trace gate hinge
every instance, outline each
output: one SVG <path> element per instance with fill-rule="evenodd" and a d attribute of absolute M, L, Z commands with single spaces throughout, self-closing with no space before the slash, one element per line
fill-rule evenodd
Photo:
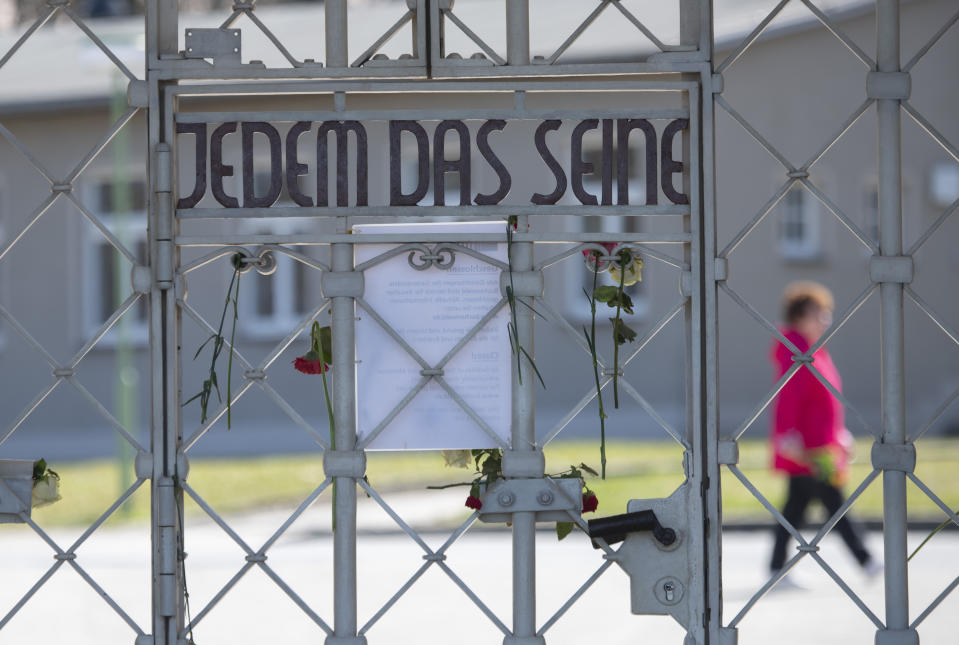
<path fill-rule="evenodd" d="M 186 28 L 185 33 L 185 46 L 184 57 L 188 59 L 210 59 L 215 67 L 237 67 L 242 65 L 241 52 L 241 29 L 201 28 Z"/>

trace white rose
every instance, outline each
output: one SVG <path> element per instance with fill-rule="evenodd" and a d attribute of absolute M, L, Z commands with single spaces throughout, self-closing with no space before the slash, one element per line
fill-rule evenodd
<path fill-rule="evenodd" d="M 32 495 L 32 507 L 35 508 L 48 505 L 60 500 L 61 496 L 59 490 L 59 479 L 50 475 L 33 483 Z"/>

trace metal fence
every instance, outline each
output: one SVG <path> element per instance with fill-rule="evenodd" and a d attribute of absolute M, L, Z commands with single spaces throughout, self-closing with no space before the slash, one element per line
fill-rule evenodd
<path fill-rule="evenodd" d="M 866 93 L 861 105 L 823 136 L 819 150 L 799 165 L 780 152 L 724 92 L 723 77 L 791 1 L 780 1 L 723 60 L 713 60 L 712 2 L 679 0 L 665 37 L 644 22 L 642 7 L 624 0 L 589 3 L 560 45 L 535 55 L 536 2 L 505 0 L 497 34 L 480 34 L 451 0 L 395 2 L 396 20 L 371 42 L 351 43 L 347 0 L 326 0 L 323 61 L 300 54 L 258 14 L 255 3 L 236 2 L 217 28 L 190 27 L 172 2 L 147 2 L 145 26 L 146 73 L 136 76 L 67 3 L 53 2 L 0 61 L 0 69 L 49 21 L 65 15 L 129 79 L 127 108 L 71 173 L 56 175 L 6 126 L 0 132 L 50 184 L 32 214 L 0 251 L 1 262 L 55 203 L 68 201 L 132 267 L 132 292 L 72 357 L 61 361 L 0 303 L 0 317 L 47 362 L 55 378 L 6 425 L 1 445 L 62 385 L 69 384 L 136 451 L 135 480 L 96 522 L 71 542 L 56 540 L 24 510 L 17 514 L 53 552 L 55 561 L 0 619 L 0 632 L 67 563 L 129 627 L 138 645 L 184 643 L 253 570 L 263 572 L 330 644 L 366 643 L 366 634 L 388 612 L 412 611 L 400 602 L 428 571 L 442 571 L 510 645 L 543 644 L 563 615 L 590 593 L 603 574 L 617 562 L 632 575 L 634 612 L 672 615 L 687 633 L 686 643 L 736 643 L 741 621 L 790 568 L 806 557 L 816 561 L 875 626 L 877 644 L 918 643 L 918 628 L 959 583 L 954 580 L 920 613 L 909 612 L 905 492 L 909 480 L 959 525 L 959 517 L 914 473 L 916 433 L 906 431 L 904 303 L 910 300 L 957 343 L 955 329 L 911 288 L 914 254 L 955 212 L 954 202 L 908 250 L 902 239 L 901 119 L 903 111 L 956 161 L 957 149 L 909 102 L 910 71 L 959 18 L 957 13 L 903 66 L 899 49 L 899 2 L 876 1 L 877 52 L 871 57 L 811 0 L 799 0 L 863 65 Z M 586 383 L 557 423 L 545 428 L 535 423 L 537 376 L 528 360 L 513 368 L 509 422 L 499 425 L 473 403 L 472 393 L 448 380 L 459 351 L 509 313 L 515 346 L 529 349 L 549 328 L 578 366 L 590 362 L 589 341 L 550 285 L 569 283 L 569 264 L 580 272 L 584 252 L 602 266 L 616 262 L 620 249 L 628 249 L 680 284 L 680 294 L 658 305 L 636 341 L 616 362 L 600 351 L 597 380 L 607 399 L 615 386 L 682 448 L 685 482 L 675 499 L 652 503 L 683 535 L 677 557 L 648 540 L 618 548 L 600 540 L 595 569 L 553 614 L 537 612 L 537 523 L 564 519 L 587 528 L 562 481 L 544 478 L 543 447 L 579 415 L 592 414 L 597 389 Z M 682 177 L 648 183 L 644 204 L 628 204 L 604 175 L 599 200 L 446 204 L 442 200 L 402 206 L 374 186 L 393 180 L 381 166 L 354 182 L 293 205 L 289 173 L 298 153 L 287 154 L 284 200 L 258 203 L 251 157 L 243 159 L 244 200 L 227 206 L 223 178 L 242 172 L 223 163 L 223 137 L 241 124 L 266 123 L 287 143 L 322 122 L 367 124 L 382 136 L 386 122 L 469 122 L 466 136 L 475 136 L 478 121 L 557 122 L 556 131 L 593 119 L 605 138 L 618 120 L 644 119 L 661 139 L 672 123 L 674 139 L 644 162 Z M 258 358 L 225 340 L 223 347 L 242 376 L 231 388 L 232 406 L 257 393 L 323 452 L 324 478 L 261 542 L 245 537 L 189 483 L 189 455 L 229 413 L 225 403 L 197 426 L 189 408 L 192 340 L 217 333 L 220 302 L 188 295 L 187 280 L 208 285 L 231 273 L 238 252 L 238 276 L 303 271 L 324 296 L 298 315 L 280 341 Z M 874 297 L 882 311 L 882 428 L 873 428 L 872 471 L 812 540 L 803 538 L 738 466 L 738 442 L 797 370 L 808 369 L 832 389 L 809 358 Z M 810 192 L 871 254 L 868 289 L 846 306 L 817 345 L 803 355 L 727 278 L 737 261 L 733 252 L 795 187 Z M 365 477 L 367 448 L 429 387 L 442 389 L 469 426 L 504 452 L 505 489 L 435 546 Z M 504 288 L 438 358 L 427 357 L 363 288 L 386 263 L 401 255 L 425 275 L 470 262 L 503 277 Z M 797 554 L 733 615 L 723 609 L 720 478 L 727 470 L 800 542 Z M 88 166 L 141 111 L 146 113 L 149 142 L 149 254 L 143 259 L 73 189 Z M 718 302 L 726 296 L 795 354 L 795 364 L 728 436 L 720 434 Z M 144 299 L 149 305 L 151 427 L 149 444 L 142 443 L 84 384 L 76 370 L 97 344 Z M 88 572 L 77 552 L 119 508 L 148 482 L 152 499 L 150 611 L 146 623 Z M 727 239 L 717 234 L 716 113 L 725 112 L 782 165 L 782 184 L 742 229 Z M 884 492 L 885 615 L 873 611 L 818 552 L 822 541 L 868 486 L 881 478 Z M 821 157 L 870 110 L 878 114 L 879 238 L 874 240 L 809 177 Z M 358 576 L 358 496 L 364 492 L 417 547 L 414 572 L 368 616 L 360 614 L 358 595 L 377 582 Z M 270 562 L 271 550 L 335 486 L 331 540 L 332 609 L 325 613 Z M 267 377 L 306 337 L 313 322 L 329 316 L 332 329 L 333 428 L 330 435 L 303 410 L 307 402 L 274 387 Z M 416 374 L 409 388 L 365 434 L 358 436 L 357 362 L 359 317 L 405 357 Z M 512 594 L 507 613 L 468 583 L 446 556 L 483 519 L 510 525 Z M 195 503 L 238 549 L 235 574 L 188 611 L 184 544 L 192 529 L 182 510 Z M 682 426 L 670 422 L 634 384 L 642 352 L 664 329 L 681 326 L 685 352 Z M 439 217 L 462 221 L 516 219 L 506 260 L 503 233 L 353 233 L 352 227 L 391 219 L 412 222 Z M 612 63 L 575 56 L 577 42 L 602 16 L 635 29 L 636 48 Z M 337 140 L 337 163 L 352 169 L 365 143 L 355 131 Z M 255 29 L 269 49 L 262 62 L 250 59 L 240 43 Z M 283 229 L 276 218 L 312 217 L 302 230 Z M 469 58 L 452 51 L 454 41 L 481 50 Z M 518 502 L 533 489 L 550 494 L 532 505 Z M 841 393 L 833 391 L 852 415 L 863 417 Z M 401 53 L 391 57 L 380 51 L 399 40 Z M 208 125 L 222 132 L 207 151 Z M 180 163 L 195 154 L 194 168 Z"/>

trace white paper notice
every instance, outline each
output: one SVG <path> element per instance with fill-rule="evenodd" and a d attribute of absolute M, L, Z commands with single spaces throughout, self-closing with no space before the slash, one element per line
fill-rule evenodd
<path fill-rule="evenodd" d="M 377 430 L 424 378 L 422 370 L 442 367 L 442 378 L 499 437 L 510 440 L 511 356 L 507 329 L 509 310 L 505 304 L 501 306 L 500 268 L 461 252 L 455 254 L 455 262 L 448 270 L 434 266 L 422 271 L 410 267 L 407 251 L 366 270 L 364 300 L 429 365 L 426 369 L 367 312 L 358 306 L 356 330 L 357 364 L 358 437 L 362 440 L 376 430 L 377 434 L 368 447 L 375 450 L 410 450 L 468 449 L 494 447 L 496 442 L 435 379 L 431 379 L 381 430 Z M 450 242 L 456 242 L 456 233 L 504 233 L 505 222 L 354 225 L 353 234 L 401 233 L 413 240 L 417 234 L 450 233 Z M 506 242 L 463 244 L 485 256 L 507 262 Z M 355 257 L 357 265 L 390 250 L 396 245 L 376 244 L 356 244 Z M 452 349 L 498 305 L 500 310 L 455 354 L 448 356 Z"/>

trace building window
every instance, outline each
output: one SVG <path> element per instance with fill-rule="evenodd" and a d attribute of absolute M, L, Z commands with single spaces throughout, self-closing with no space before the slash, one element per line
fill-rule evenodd
<path fill-rule="evenodd" d="M 785 195 L 779 205 L 779 220 L 778 245 L 781 256 L 787 260 L 812 261 L 820 259 L 822 253 L 819 222 L 820 218 L 819 204 L 813 195 L 799 186 L 793 186 Z"/>
<path fill-rule="evenodd" d="M 95 228 L 87 225 L 84 237 L 84 254 L 83 271 L 84 296 L 82 300 L 83 331 L 86 338 L 95 333 L 103 324 L 132 293 L 131 276 L 132 264 Z M 142 176 L 118 181 L 112 177 L 102 177 L 87 185 L 83 201 L 126 249 L 134 255 L 137 264 L 147 264 L 146 200 L 146 181 Z M 135 344 L 146 344 L 148 337 L 147 300 L 141 297 L 100 342 L 109 345 L 115 344 L 123 339 Z"/>

